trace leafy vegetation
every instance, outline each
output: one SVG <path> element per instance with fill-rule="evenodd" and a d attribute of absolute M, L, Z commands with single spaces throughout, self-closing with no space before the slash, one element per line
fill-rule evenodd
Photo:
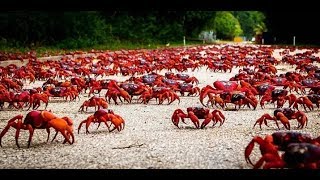
<path fill-rule="evenodd" d="M 227 39 L 231 40 L 236 36 L 242 35 L 243 31 L 239 22 L 230 12 L 222 11 L 224 12 L 217 12 L 216 16 L 214 20 L 214 25 L 217 36 L 222 38 L 223 39 Z"/>
<path fill-rule="evenodd" d="M 256 35 L 262 34 L 262 33 L 267 31 L 267 28 L 265 22 L 266 18 L 264 14 L 262 12 L 256 11 L 237 11 L 233 12 L 234 16 L 238 19 L 240 24 L 243 31 L 243 35 L 250 39 Z"/>
<path fill-rule="evenodd" d="M 203 11 L 109 11 L 103 12 L 95 11 L 73 12 L 58 12 L 52 11 L 48 12 L 36 11 L 16 11 L 12 12 L 0 12 L 0 49 L 20 48 L 31 49 L 42 47 L 57 49 L 81 49 L 99 47 L 112 48 L 124 46 L 150 47 L 154 46 L 177 43 L 182 43 L 183 35 L 188 39 L 197 39 L 199 34 L 204 30 L 214 30 L 217 34 L 217 38 L 222 39 L 229 39 L 242 34 L 246 36 L 254 36 L 256 32 L 261 32 L 266 30 L 264 13 L 256 11 L 225 12 Z"/>

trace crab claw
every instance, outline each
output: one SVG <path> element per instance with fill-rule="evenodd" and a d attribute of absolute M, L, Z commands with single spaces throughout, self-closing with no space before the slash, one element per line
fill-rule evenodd
<path fill-rule="evenodd" d="M 16 137 L 17 135 L 18 130 L 20 131 L 21 126 L 22 122 L 21 123 L 23 116 L 24 115 L 19 114 L 21 115 L 18 115 L 10 119 L 5 127 L 0 134 L 0 147 L 2 147 L 2 137 L 7 133 L 10 128 L 11 127 L 16 126 L 17 131 L 16 132 Z M 20 148 L 18 142 L 16 138 L 16 143 L 19 148 Z M 18 120 L 18 123 L 17 123 L 13 121 Z"/>
<path fill-rule="evenodd" d="M 257 119 L 253 127 L 254 128 L 259 122 L 260 131 L 262 128 L 262 123 L 263 123 L 267 126 L 268 126 L 267 124 L 267 120 L 274 120 L 276 124 L 276 125 L 278 128 L 279 130 L 279 126 L 275 117 L 273 117 L 266 113 L 267 114 L 263 114 L 261 117 Z"/>
<path fill-rule="evenodd" d="M 225 121 L 225 117 L 222 113 L 222 112 L 218 110 L 214 110 L 212 113 L 212 114 L 216 120 L 220 122 L 220 127 Z"/>
<path fill-rule="evenodd" d="M 188 114 L 189 117 L 194 124 L 197 129 L 199 129 L 200 125 L 198 117 L 193 113 L 195 112 L 189 111 Z"/>
<path fill-rule="evenodd" d="M 172 122 L 173 122 L 173 124 L 179 128 L 178 124 L 180 119 L 180 117 L 185 124 L 184 119 L 184 117 L 188 116 L 180 109 L 176 109 L 173 114 L 171 118 Z"/>
<path fill-rule="evenodd" d="M 252 161 L 250 159 L 250 155 L 254 147 L 254 142 L 256 141 L 252 140 L 247 146 L 245 149 L 245 158 L 246 162 L 251 164 L 252 165 L 253 165 Z"/>
<path fill-rule="evenodd" d="M 276 115 L 280 121 L 284 126 L 286 129 L 290 130 L 290 125 L 289 120 L 282 112 L 278 112 Z"/>

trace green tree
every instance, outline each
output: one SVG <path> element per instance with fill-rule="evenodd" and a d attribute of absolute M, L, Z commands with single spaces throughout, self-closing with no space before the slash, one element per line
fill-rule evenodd
<path fill-rule="evenodd" d="M 204 30 L 215 30 L 219 38 L 232 39 L 234 36 L 241 35 L 243 29 L 245 34 L 251 34 L 260 33 L 266 30 L 264 22 L 265 17 L 262 13 L 249 11 L 243 12 L 225 12 L 203 11 L 121 11 L 114 10 L 102 12 L 95 11 L 73 12 L 56 12 L 26 11 L 0 12 L 0 35 L 1 45 L 21 47 L 22 46 L 28 46 L 32 44 L 41 46 L 52 45 L 62 48 L 75 48 L 90 47 L 94 45 L 105 43 L 123 42 L 143 43 L 162 42 L 162 43 L 182 41 L 182 36 L 189 38 L 197 38 L 200 33 Z M 235 17 L 239 18 L 240 24 L 236 18 Z M 242 23 L 248 20 L 247 24 Z"/>
<path fill-rule="evenodd" d="M 210 30 L 214 29 L 213 26 L 213 20 L 215 16 L 215 12 L 213 11 L 187 11 L 185 12 L 184 27 L 185 35 L 189 37 L 195 38 L 196 37 L 204 30 Z"/>
<path fill-rule="evenodd" d="M 117 11 L 113 13 L 105 13 L 105 16 L 108 27 L 112 27 L 112 34 L 113 38 L 120 40 L 128 40 L 133 42 L 144 43 L 148 43 L 160 41 L 163 42 L 171 41 L 175 41 L 182 38 L 183 34 L 183 12 L 171 11 Z"/>
<path fill-rule="evenodd" d="M 57 12 L 27 11 L 16 11 L 12 12 L 4 12 L 0 13 L 0 27 L 1 32 L 0 37 L 4 39 L 8 42 L 7 46 L 11 45 L 18 46 L 27 46 L 34 45 L 32 46 L 53 45 L 62 43 L 61 47 L 80 48 L 78 47 L 90 46 L 94 44 L 103 43 L 106 37 L 108 37 L 106 29 L 106 24 L 101 17 L 99 12 Z"/>
<path fill-rule="evenodd" d="M 241 35 L 243 31 L 242 32 L 241 26 L 237 18 L 235 18 L 232 14 L 232 13 L 225 11 L 220 11 L 216 13 L 216 17 L 214 19 L 214 27 L 218 38 L 231 40 L 236 36 L 237 36 Z"/>
<path fill-rule="evenodd" d="M 103 43 L 106 40 L 107 36 L 107 28 L 106 24 L 104 20 L 101 16 L 99 12 L 89 11 L 85 11 L 87 12 L 67 12 L 63 14 L 63 22 L 62 27 L 65 28 L 65 38 L 63 41 L 64 45 L 66 42 L 67 44 L 71 41 L 72 45 L 68 45 L 69 47 L 74 48 L 78 48 L 90 46 Z M 78 43 L 73 42 L 78 40 Z M 71 47 L 71 46 L 75 46 L 76 47 Z M 76 44 L 78 45 L 73 45 Z"/>
<path fill-rule="evenodd" d="M 245 37 L 251 38 L 256 35 L 258 34 L 262 34 L 262 33 L 267 31 L 266 24 L 265 26 L 265 21 L 266 17 L 265 17 L 264 13 L 263 13 L 259 11 L 237 11 L 233 12 L 234 16 L 238 19 L 242 29 L 243 29 L 243 33 Z"/>

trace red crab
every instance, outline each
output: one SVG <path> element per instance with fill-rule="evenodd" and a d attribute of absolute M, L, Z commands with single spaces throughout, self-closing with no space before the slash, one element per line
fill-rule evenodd
<path fill-rule="evenodd" d="M 284 126 L 286 129 L 290 130 L 290 125 L 289 120 L 293 119 L 297 119 L 297 120 L 299 124 L 297 128 L 301 128 L 301 129 L 305 126 L 303 125 L 307 126 L 308 119 L 304 112 L 300 111 L 295 111 L 290 108 L 279 108 L 274 111 L 274 115 L 273 117 L 269 114 L 267 114 L 267 113 L 261 116 L 255 123 L 253 127 L 254 128 L 259 122 L 260 130 L 263 122 L 267 127 L 267 120 L 274 120 L 279 130 L 279 126 L 277 120 L 281 120 L 280 121 Z"/>
<path fill-rule="evenodd" d="M 18 141 L 19 136 L 20 132 L 21 129 L 30 131 L 29 132 L 28 147 L 29 149 L 31 142 L 33 135 L 35 129 L 46 129 L 48 133 L 48 136 L 47 141 L 48 141 L 50 133 L 49 127 L 53 127 L 56 131 L 57 132 L 61 132 L 65 139 L 64 143 L 67 142 L 70 144 L 74 144 L 74 138 L 72 124 L 73 124 L 71 119 L 67 117 L 60 118 L 48 111 L 38 111 L 34 110 L 29 112 L 26 116 L 22 122 L 23 116 L 22 114 L 18 115 L 9 120 L 7 124 L 0 134 L 0 146 L 2 147 L 1 141 L 3 136 L 7 133 L 11 126 L 12 127 L 16 129 L 16 131 L 15 138 L 17 147 L 20 148 Z M 70 141 L 70 136 L 72 137 L 72 141 Z"/>
<path fill-rule="evenodd" d="M 216 89 L 230 92 L 233 91 L 234 91 L 238 88 L 239 84 L 238 85 L 236 81 L 215 81 L 213 84 Z"/>
<path fill-rule="evenodd" d="M 202 129 L 208 124 L 212 121 L 213 121 L 213 126 L 218 122 L 220 122 L 220 126 L 224 123 L 225 119 L 225 116 L 218 110 L 213 110 L 211 113 L 209 108 L 199 107 L 188 107 L 187 109 L 187 113 L 185 113 L 180 109 L 176 109 L 173 114 L 171 119 L 173 123 L 173 124 L 179 128 L 178 123 L 179 125 L 179 122 L 180 118 L 182 122 L 185 123 L 184 119 L 186 118 L 190 118 L 190 119 L 194 124 L 196 128 L 200 128 Z M 200 124 L 199 119 L 204 119 L 200 127 Z"/>
<path fill-rule="evenodd" d="M 319 138 L 313 139 L 310 135 L 297 132 L 276 132 L 271 135 L 267 135 L 263 138 L 259 136 L 255 136 L 249 143 L 245 149 L 245 158 L 246 162 L 251 164 L 254 169 L 260 168 L 263 164 L 263 169 L 278 168 L 319 168 L 320 156 Z M 262 157 L 254 164 L 250 159 L 250 155 L 253 149 L 254 149 L 254 143 L 258 143 Z M 282 155 L 280 155 L 279 151 L 283 151 L 286 152 Z"/>
<path fill-rule="evenodd" d="M 110 132 L 114 131 L 116 128 L 119 132 L 124 129 L 125 123 L 124 119 L 121 116 L 114 113 L 113 110 L 107 109 L 109 110 L 101 109 L 97 111 L 92 115 L 91 115 L 86 119 L 81 122 L 78 127 L 78 135 L 79 133 L 83 123 L 86 123 L 86 133 L 89 133 L 88 129 L 91 123 L 98 123 L 98 127 L 96 128 L 99 128 L 101 122 L 105 123 L 109 131 Z M 107 124 L 107 121 L 111 121 L 111 122 L 114 126 L 114 128 L 110 130 L 110 125 Z"/>

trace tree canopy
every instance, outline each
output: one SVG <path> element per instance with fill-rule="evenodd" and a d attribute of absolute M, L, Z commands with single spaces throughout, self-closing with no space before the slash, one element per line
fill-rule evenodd
<path fill-rule="evenodd" d="M 26 11 L 0 12 L 0 46 L 57 46 L 63 48 L 76 48 L 89 47 L 95 44 L 100 44 L 125 41 L 141 43 L 165 43 L 182 41 L 183 36 L 190 38 L 197 38 L 200 33 L 204 30 L 215 30 L 219 39 L 231 39 L 235 36 L 241 35 L 252 36 L 259 31 L 263 31 L 267 28 L 264 23 L 265 17 L 262 12 L 254 11 L 229 12 L 225 11 L 221 12 L 209 11 L 115 11 L 102 12 L 98 11 L 70 12 L 58 12 L 52 11 L 48 12 L 36 11 Z"/>
<path fill-rule="evenodd" d="M 246 37 L 250 38 L 258 34 L 260 34 L 267 31 L 266 25 L 265 22 L 266 18 L 264 14 L 262 12 L 256 11 L 237 11 L 233 12 L 234 16 L 238 19 L 244 34 Z"/>
<path fill-rule="evenodd" d="M 241 26 L 237 18 L 236 18 L 229 12 L 224 11 L 220 12 L 217 12 L 214 21 L 214 27 L 218 37 L 222 38 L 223 39 L 227 39 L 231 40 L 236 36 L 238 36 L 242 34 L 243 32 L 241 28 Z"/>

